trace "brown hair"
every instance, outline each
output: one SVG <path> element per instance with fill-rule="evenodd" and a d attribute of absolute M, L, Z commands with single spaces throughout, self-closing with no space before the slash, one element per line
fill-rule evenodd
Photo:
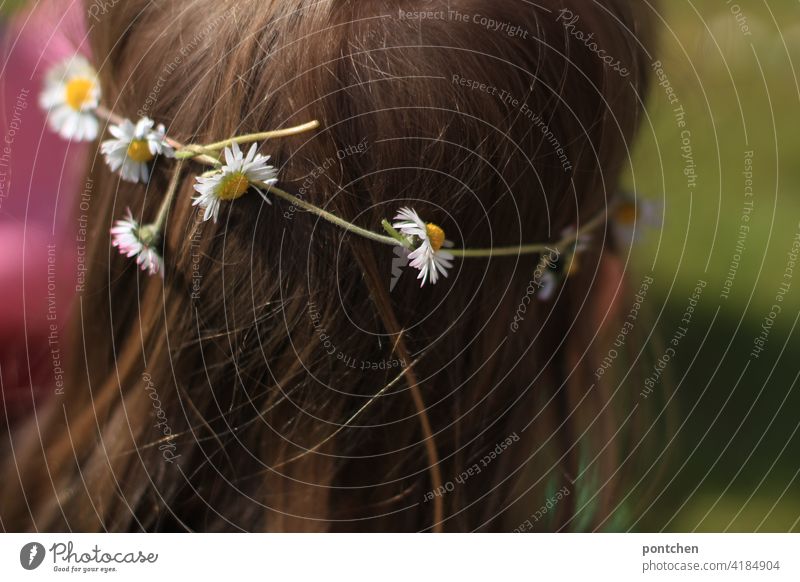
<path fill-rule="evenodd" d="M 606 230 L 596 232 L 577 272 L 548 303 L 530 299 L 534 256 L 457 261 L 449 278 L 421 290 L 411 271 L 403 273 L 392 290 L 393 249 L 351 235 L 277 199 L 269 206 L 253 193 L 222 207 L 219 224 L 202 223 L 189 201 L 196 167 L 185 173 L 165 231 L 165 279 L 146 277 L 110 247 L 108 229 L 127 207 L 146 219 L 155 216 L 169 178 L 170 161 L 158 161 L 149 186 L 124 184 L 96 158 L 92 166 L 90 274 L 73 325 L 74 344 L 67 393 L 46 403 L 34 423 L 13 438 L 18 479 L 5 478 L 0 513 L 5 528 L 51 530 L 510 530 L 546 502 L 548 489 L 589 470 L 596 484 L 582 507 L 569 495 L 537 527 L 587 529 L 606 522 L 618 499 L 622 478 L 618 425 L 634 398 L 594 379 L 597 323 L 605 315 L 595 304 L 603 256 L 614 252 Z M 124 118 L 148 114 L 184 143 L 199 143 L 318 119 L 320 131 L 263 145 L 276 162 L 283 189 L 371 230 L 405 204 L 442 226 L 457 246 L 480 247 L 557 240 L 563 230 L 603 212 L 612 197 L 636 124 L 647 76 L 642 18 L 625 0 L 569 0 L 331 1 L 196 0 L 178 3 L 129 0 L 115 4 L 92 29 L 93 57 L 101 75 L 105 105 Z"/>

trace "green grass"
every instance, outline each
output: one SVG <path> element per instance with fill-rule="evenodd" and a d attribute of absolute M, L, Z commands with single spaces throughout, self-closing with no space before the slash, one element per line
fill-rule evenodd
<path fill-rule="evenodd" d="M 698 177 L 698 187 L 690 192 L 683 172 L 680 131 L 662 88 L 654 85 L 627 179 L 643 196 L 665 201 L 665 228 L 635 250 L 634 271 L 654 271 L 658 286 L 650 307 L 658 310 L 667 303 L 658 327 L 667 338 L 679 323 L 692 289 L 699 278 L 709 283 L 699 304 L 701 315 L 692 325 L 671 372 L 680 383 L 675 394 L 681 427 L 672 454 L 663 494 L 639 525 L 639 529 L 714 530 L 729 528 L 739 531 L 800 529 L 800 483 L 793 480 L 800 465 L 800 438 L 794 431 L 800 418 L 800 388 L 795 384 L 800 346 L 796 331 L 790 333 L 800 307 L 800 268 L 795 269 L 792 286 L 760 359 L 752 361 L 738 385 L 753 342 L 773 304 L 787 265 L 787 253 L 800 227 L 800 131 L 797 121 L 800 99 L 792 68 L 800 72 L 800 3 L 738 0 L 752 34 L 744 36 L 724 1 L 661 2 L 667 25 L 662 31 L 658 55 L 685 111 Z M 736 247 L 744 203 L 744 151 L 753 150 L 754 204 L 742 258 L 728 300 L 720 296 Z"/>

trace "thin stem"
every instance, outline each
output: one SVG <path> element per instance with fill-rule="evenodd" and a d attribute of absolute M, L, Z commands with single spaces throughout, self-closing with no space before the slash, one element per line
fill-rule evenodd
<path fill-rule="evenodd" d="M 125 120 L 119 115 L 113 113 L 109 110 L 103 106 L 98 106 L 95 110 L 95 114 L 101 119 L 105 121 L 119 125 Z"/>
<path fill-rule="evenodd" d="M 194 152 L 183 149 L 184 150 L 179 149 L 183 146 L 174 140 L 167 138 L 166 140 L 172 148 L 173 147 L 176 151 L 175 156 L 177 160 L 193 159 L 216 168 L 218 168 L 223 164 L 220 160 L 210 155 L 199 152 Z"/>
<path fill-rule="evenodd" d="M 167 138 L 167 142 L 175 149 L 175 158 L 181 160 L 195 159 L 202 162 L 217 168 L 223 164 L 219 159 L 219 152 L 207 150 L 200 146 L 182 146 L 174 140 Z"/>
<path fill-rule="evenodd" d="M 549 251 L 554 248 L 560 250 L 562 250 L 572 244 L 582 235 L 593 230 L 605 221 L 607 212 L 601 212 L 575 232 L 554 243 L 539 243 L 509 247 L 465 249 L 448 249 L 447 251 L 457 257 L 466 258 L 477 258 L 497 256 L 512 256 L 526 254 L 537 254 Z M 613 209 L 617 202 L 613 201 L 607 206 L 607 211 Z"/>
<path fill-rule="evenodd" d="M 190 144 L 181 148 L 176 154 L 176 158 L 181 159 L 188 159 L 197 158 L 201 156 L 206 156 L 217 159 L 221 150 L 234 144 L 244 144 L 284 137 L 292 136 L 316 129 L 321 125 L 317 120 L 313 121 L 289 128 L 282 129 L 243 135 L 216 142 L 211 144 L 203 145 Z"/>
<path fill-rule="evenodd" d="M 499 256 L 513 256 L 525 254 L 536 254 L 541 253 L 554 245 L 546 244 L 531 244 L 512 247 L 506 247 L 466 249 L 446 249 L 446 251 L 456 257 L 465 258 L 479 258 Z"/>
<path fill-rule="evenodd" d="M 162 232 L 169 209 L 175 197 L 178 187 L 180 177 L 183 167 L 184 161 L 179 159 L 174 170 L 165 196 L 159 209 L 154 225 L 158 232 Z"/>
<path fill-rule="evenodd" d="M 406 248 L 411 249 L 413 245 L 408 239 L 400 233 L 384 218 L 381 222 L 384 229 L 395 241 Z"/>
<path fill-rule="evenodd" d="M 311 131 L 320 127 L 320 121 L 315 120 L 296 126 L 288 128 L 244 135 L 201 146 L 204 150 L 220 150 L 235 143 L 240 144 L 264 141 L 277 138 L 288 137 Z"/>
<path fill-rule="evenodd" d="M 176 151 L 176 157 L 179 161 L 191 159 L 218 169 L 222 163 L 218 160 L 205 152 L 212 152 L 218 155 L 217 151 L 234 143 L 241 144 L 295 135 L 318 128 L 320 123 L 315 120 L 295 127 L 240 136 L 206 145 L 185 145 L 170 138 L 166 140 Z M 348 231 L 368 239 L 384 244 L 394 246 L 400 245 L 411 249 L 411 242 L 405 237 L 394 229 L 385 218 L 381 223 L 384 229 L 390 236 L 382 235 L 358 226 L 301 199 L 275 186 L 255 181 L 254 185 L 273 193 L 279 197 Z M 538 243 L 515 246 L 488 248 L 462 249 L 447 249 L 453 256 L 461 258 L 480 258 L 514 256 L 526 254 L 540 254 L 553 248 L 562 249 L 573 243 L 583 234 L 594 229 L 606 220 L 607 213 L 617 202 L 612 202 L 608 207 L 606 212 L 600 213 L 575 232 L 555 243 Z M 122 118 L 101 106 L 96 109 L 98 117 L 117 124 L 123 122 Z"/>
<path fill-rule="evenodd" d="M 595 228 L 599 226 L 607 220 L 607 216 L 611 211 L 615 209 L 619 202 L 619 199 L 612 200 L 606 205 L 605 212 L 601 212 L 582 226 L 572 238 L 575 240 L 581 235 L 594 230 Z"/>
<path fill-rule="evenodd" d="M 380 243 L 393 246 L 400 245 L 411 249 L 411 242 L 390 225 L 384 218 L 381 223 L 383 227 L 391 236 L 385 236 L 357 226 L 333 214 L 303 200 L 275 186 L 255 181 L 255 185 L 268 191 L 350 232 Z M 527 254 L 540 254 L 555 248 L 560 250 L 574 243 L 580 235 L 592 230 L 606 220 L 605 213 L 600 213 L 579 230 L 555 243 L 539 243 L 516 246 L 476 249 L 450 249 L 446 250 L 456 257 L 465 258 L 479 258 L 522 255 Z"/>
<path fill-rule="evenodd" d="M 210 165 L 216 168 L 220 166 L 221 162 L 217 159 L 199 152 L 194 152 L 189 156 L 180 155 L 182 150 L 184 150 L 186 146 L 180 142 L 171 138 L 167 137 L 165 139 L 166 143 L 176 151 L 176 158 L 180 160 L 192 158 L 207 165 Z M 117 125 L 122 124 L 125 120 L 120 116 L 112 112 L 103 106 L 99 106 L 94 110 L 97 117 L 107 122 L 112 123 Z"/>
<path fill-rule="evenodd" d="M 389 245 L 396 246 L 399 242 L 393 238 L 387 236 L 381 235 L 353 224 L 333 214 L 303 200 L 275 186 L 260 182 L 253 182 L 254 185 L 267 191 L 273 193 L 279 197 L 344 229 L 355 234 L 374 241 Z"/>

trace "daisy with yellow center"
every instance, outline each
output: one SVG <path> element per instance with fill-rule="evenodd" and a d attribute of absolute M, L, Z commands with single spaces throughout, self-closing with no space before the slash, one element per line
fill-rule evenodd
<path fill-rule="evenodd" d="M 572 244 L 564 250 L 558 262 L 564 277 L 568 277 L 574 275 L 580 270 L 581 264 L 580 257 L 584 252 L 590 248 L 592 239 L 591 234 L 579 234 L 576 227 L 572 226 L 562 230 L 562 240 L 572 239 Z"/>
<path fill-rule="evenodd" d="M 150 173 L 149 165 L 154 159 L 156 155 L 163 155 L 167 157 L 174 157 L 174 149 L 166 142 L 165 129 L 161 124 L 154 128 L 154 121 L 146 117 L 139 120 L 135 125 L 127 119 L 118 125 L 110 126 L 109 131 L 115 138 L 102 142 L 101 149 L 110 168 L 114 171 L 119 171 L 123 180 L 135 183 L 148 181 Z"/>
<path fill-rule="evenodd" d="M 640 242 L 648 228 L 659 229 L 663 221 L 663 206 L 655 201 L 646 199 L 633 193 L 625 192 L 620 194 L 620 199 L 614 210 L 612 224 L 615 239 L 622 249 L 630 249 L 635 243 Z"/>
<path fill-rule="evenodd" d="M 451 268 L 454 257 L 451 253 L 441 249 L 453 247 L 452 243 L 446 239 L 443 229 L 434 223 L 425 223 L 413 209 L 404 207 L 396 215 L 392 226 L 411 241 L 415 248 L 408 253 L 409 265 L 421 271 L 417 278 L 421 280 L 421 287 L 427 282 L 435 285 L 440 275 L 447 277 L 447 271 Z"/>
<path fill-rule="evenodd" d="M 111 231 L 112 239 L 112 246 L 116 247 L 120 253 L 130 258 L 135 257 L 137 263 L 141 269 L 151 275 L 161 273 L 163 277 L 164 262 L 159 250 L 160 242 L 160 233 L 154 225 L 141 225 L 133 217 L 131 211 L 127 208 L 126 219 L 116 221 Z"/>
<path fill-rule="evenodd" d="M 91 79 L 82 77 L 77 77 L 67 83 L 65 91 L 65 102 L 75 111 L 80 111 L 86 106 L 92 102 L 92 92 L 95 86 L 95 82 Z"/>
<path fill-rule="evenodd" d="M 221 201 L 229 202 L 237 199 L 244 195 L 251 187 L 259 191 L 265 201 L 271 203 L 259 186 L 269 186 L 278 182 L 275 168 L 267 164 L 271 157 L 258 154 L 258 145 L 253 143 L 247 154 L 243 154 L 238 144 L 234 142 L 231 146 L 224 149 L 224 153 L 226 164 L 218 171 L 210 175 L 198 177 L 194 188 L 198 193 L 193 202 L 193 206 L 199 206 L 204 209 L 203 221 L 207 221 L 212 218 L 217 223 Z"/>
<path fill-rule="evenodd" d="M 79 55 L 65 61 L 51 70 L 45 79 L 45 88 L 40 97 L 40 106 L 48 111 L 48 126 L 63 138 L 79 141 L 92 141 L 98 136 L 99 122 L 94 113 L 100 103 L 100 89 L 96 73 L 87 60 Z"/>

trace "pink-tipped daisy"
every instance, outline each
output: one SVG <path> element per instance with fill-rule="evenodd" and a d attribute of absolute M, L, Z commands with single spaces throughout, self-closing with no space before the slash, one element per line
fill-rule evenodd
<path fill-rule="evenodd" d="M 111 230 L 112 240 L 112 245 L 118 248 L 120 253 L 130 258 L 134 256 L 141 270 L 153 275 L 161 273 L 162 277 L 164 264 L 159 249 L 160 234 L 153 225 L 140 225 L 133 217 L 131 212 L 128 208 L 125 219 L 116 221 L 114 226 Z"/>
<path fill-rule="evenodd" d="M 438 225 L 431 223 L 425 223 L 413 209 L 404 206 L 395 217 L 393 227 L 410 239 L 415 248 L 408 255 L 409 265 L 419 270 L 420 274 L 416 277 L 421 280 L 421 287 L 427 282 L 435 285 L 440 274 L 446 278 L 448 269 L 452 268 L 453 254 L 441 249 L 454 246 L 450 241 L 446 240 L 444 231 Z"/>

